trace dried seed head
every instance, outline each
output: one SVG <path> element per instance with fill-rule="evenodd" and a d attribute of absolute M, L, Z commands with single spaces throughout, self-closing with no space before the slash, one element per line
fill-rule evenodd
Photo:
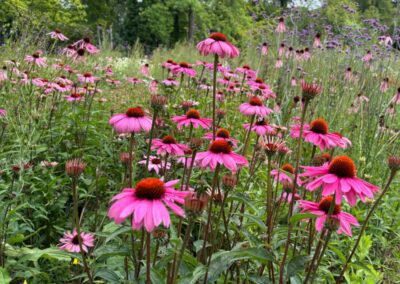
<path fill-rule="evenodd" d="M 199 194 L 195 192 L 190 192 L 190 193 L 186 195 L 185 200 L 184 206 L 189 210 L 194 213 L 199 213 L 205 209 L 208 203 L 209 199 L 209 195 L 205 194 Z"/>
<path fill-rule="evenodd" d="M 398 171 L 400 168 L 400 157 L 396 156 L 390 156 L 388 159 L 388 164 L 389 168 L 393 171 Z"/>
<path fill-rule="evenodd" d="M 233 188 L 235 187 L 237 183 L 237 179 L 236 176 L 232 175 L 224 175 L 222 179 L 222 181 L 223 185 L 224 185 L 229 188 Z"/>

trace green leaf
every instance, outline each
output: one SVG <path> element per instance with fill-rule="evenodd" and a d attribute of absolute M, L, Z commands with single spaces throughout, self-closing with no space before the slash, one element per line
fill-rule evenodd
<path fill-rule="evenodd" d="M 265 250 L 264 248 L 259 248 L 254 247 L 250 248 L 235 248 L 231 251 L 225 251 L 219 252 L 213 255 L 209 268 L 208 279 L 207 278 L 208 283 L 212 283 L 216 281 L 221 274 L 227 269 L 235 262 L 241 260 L 255 260 L 260 262 L 264 264 L 269 261 L 273 261 L 274 259 L 273 255 Z"/>
<path fill-rule="evenodd" d="M 102 270 L 97 270 L 95 273 L 95 277 L 97 277 L 101 278 L 108 281 L 106 282 L 108 283 L 120 283 L 121 281 L 120 277 L 113 271 L 112 271 L 108 269 L 100 269 Z"/>
<path fill-rule="evenodd" d="M 305 267 L 309 261 L 310 260 L 310 256 L 306 255 L 300 255 L 293 258 L 288 262 L 287 267 L 287 273 L 289 277 L 295 276 L 298 272 L 303 271 L 304 271 Z"/>
<path fill-rule="evenodd" d="M 300 221 L 300 220 L 307 219 L 312 219 L 317 217 L 316 215 L 309 213 L 301 213 L 293 215 L 290 219 L 290 223 L 296 223 Z"/>
<path fill-rule="evenodd" d="M 4 268 L 0 267 L 0 284 L 6 284 L 10 283 L 11 279 L 8 273 Z"/>

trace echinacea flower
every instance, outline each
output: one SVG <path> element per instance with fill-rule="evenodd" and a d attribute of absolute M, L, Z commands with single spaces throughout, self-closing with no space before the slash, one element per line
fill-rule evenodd
<path fill-rule="evenodd" d="M 224 140 L 214 140 L 210 145 L 208 151 L 202 152 L 197 153 L 195 160 L 200 168 L 210 168 L 212 172 L 216 170 L 217 164 L 224 166 L 232 172 L 236 172 L 239 166 L 245 166 L 249 163 L 246 158 L 240 155 L 233 152 L 231 146 L 228 141 Z"/>
<path fill-rule="evenodd" d="M 257 120 L 251 127 L 251 131 L 257 132 L 255 133 L 260 136 L 269 134 L 272 135 L 276 133 L 276 131 L 274 127 L 268 124 L 268 122 L 263 119 L 259 119 L 261 120 Z M 243 126 L 246 130 L 249 130 L 250 126 L 250 123 L 243 124 Z"/>
<path fill-rule="evenodd" d="M 317 231 L 321 232 L 324 227 L 326 222 L 334 221 L 332 222 L 338 226 L 337 234 L 341 234 L 343 233 L 349 236 L 352 236 L 351 225 L 355 226 L 359 226 L 357 219 L 352 215 L 346 212 L 342 212 L 340 204 L 335 204 L 331 213 L 330 216 L 329 215 L 333 200 L 333 196 L 327 196 L 318 203 L 313 202 L 304 200 L 299 200 L 299 206 L 302 210 L 302 213 L 308 212 L 312 214 L 317 216 L 315 226 Z M 331 220 L 328 219 L 328 215 L 331 219 Z"/>
<path fill-rule="evenodd" d="M 7 115 L 7 111 L 4 109 L 0 109 L 0 117 L 6 117 Z"/>
<path fill-rule="evenodd" d="M 56 29 L 55 30 L 47 34 L 48 36 L 49 34 L 52 39 L 58 39 L 56 40 L 65 41 L 69 39 L 63 34 L 62 33 L 60 30 Z"/>
<path fill-rule="evenodd" d="M 309 124 L 304 124 L 303 129 L 303 137 L 305 141 L 319 147 L 322 152 L 325 148 L 344 147 L 344 142 L 339 135 L 328 132 L 329 127 L 326 121 L 322 117 L 314 120 Z M 299 138 L 300 134 L 300 126 L 299 124 L 291 126 L 291 132 L 290 134 L 292 138 Z"/>
<path fill-rule="evenodd" d="M 320 48 L 322 47 L 321 42 L 321 34 L 319 33 L 317 33 L 314 38 L 314 40 L 313 47 L 316 48 Z"/>
<path fill-rule="evenodd" d="M 275 31 L 278 33 L 282 33 L 286 32 L 286 28 L 285 24 L 284 19 L 282 16 L 281 18 L 279 18 L 278 24 Z"/>
<path fill-rule="evenodd" d="M 80 249 L 77 231 L 74 229 L 72 233 L 68 231 L 64 233 L 63 237 L 60 239 L 60 243 L 59 247 L 61 250 L 65 250 L 65 251 L 78 253 L 81 252 Z M 80 237 L 82 241 L 82 248 L 84 252 L 88 253 L 89 248 L 94 246 L 94 238 L 93 234 L 89 233 L 80 232 Z"/>
<path fill-rule="evenodd" d="M 26 55 L 25 57 L 25 61 L 29 63 L 33 64 L 39 67 L 45 67 L 47 66 L 46 62 L 46 58 L 41 57 L 42 52 L 40 51 L 38 51 L 31 55 Z"/>
<path fill-rule="evenodd" d="M 180 83 L 173 78 L 170 78 L 170 77 L 162 81 L 162 85 L 163 84 L 166 86 L 178 86 L 179 84 Z"/>
<path fill-rule="evenodd" d="M 157 150 L 157 154 L 159 155 L 163 155 L 163 156 L 167 154 L 174 156 L 183 156 L 186 150 L 190 149 L 187 145 L 178 143 L 174 137 L 170 135 L 166 135 L 161 139 L 153 139 L 152 142 L 151 149 L 153 150 Z"/>
<path fill-rule="evenodd" d="M 224 140 L 232 144 L 232 146 L 237 147 L 238 140 L 231 138 L 230 133 L 227 129 L 223 128 L 219 128 L 216 133 L 215 138 L 215 140 Z M 213 133 L 206 133 L 203 137 L 203 138 L 211 141 L 214 140 L 213 137 Z"/>
<path fill-rule="evenodd" d="M 172 69 L 172 73 L 177 75 L 180 74 L 184 74 L 188 76 L 189 77 L 195 77 L 197 73 L 191 66 L 191 65 L 186 62 L 181 62 Z"/>
<path fill-rule="evenodd" d="M 284 164 L 280 169 L 276 169 L 272 170 L 270 174 L 274 177 L 274 181 L 276 182 L 285 183 L 293 183 L 294 175 L 295 174 L 294 172 L 295 170 L 291 164 Z M 301 181 L 299 177 L 297 179 L 297 184 L 300 185 L 301 183 Z"/>
<path fill-rule="evenodd" d="M 99 79 L 92 74 L 93 73 L 87 72 L 83 74 L 78 74 L 78 80 L 82 83 L 89 83 L 93 84 Z"/>
<path fill-rule="evenodd" d="M 239 50 L 234 45 L 229 42 L 224 34 L 220 33 L 211 33 L 208 38 L 202 41 L 197 44 L 197 48 L 201 55 L 206 56 L 210 54 L 215 54 L 222 58 L 228 57 L 233 58 L 239 56 Z"/>
<path fill-rule="evenodd" d="M 244 103 L 240 105 L 239 110 L 240 112 L 246 116 L 251 116 L 256 115 L 259 117 L 264 117 L 268 115 L 273 112 L 273 110 L 265 106 L 264 106 L 262 101 L 259 97 L 255 96 L 251 97 L 248 103 Z"/>
<path fill-rule="evenodd" d="M 147 64 L 143 64 L 140 69 L 140 71 L 144 76 L 149 77 L 150 77 L 150 75 L 149 64 L 145 63 Z"/>
<path fill-rule="evenodd" d="M 92 54 L 99 52 L 99 51 L 95 45 L 91 44 L 91 39 L 88 37 L 86 37 L 82 39 L 77 41 L 78 42 L 73 43 L 72 46 L 75 47 L 76 50 L 81 49 L 83 49 L 89 53 Z"/>
<path fill-rule="evenodd" d="M 143 83 L 143 80 L 133 77 L 128 77 L 127 80 L 127 82 L 132 84 L 134 85 L 138 84 Z"/>
<path fill-rule="evenodd" d="M 391 100 L 390 102 L 397 105 L 398 104 L 400 104 L 400 86 L 397 90 L 397 92 Z"/>
<path fill-rule="evenodd" d="M 206 118 L 201 118 L 200 113 L 200 112 L 194 109 L 191 109 L 187 111 L 186 115 L 176 116 L 172 117 L 172 121 L 177 124 L 178 129 L 181 129 L 183 125 L 184 126 L 188 126 L 190 125 L 194 127 L 194 128 L 198 128 L 200 126 L 204 129 L 208 129 L 211 127 L 212 123 L 212 119 Z"/>
<path fill-rule="evenodd" d="M 376 186 L 371 184 L 361 179 L 356 176 L 356 168 L 352 159 L 346 156 L 336 156 L 330 163 L 326 163 L 320 167 L 302 166 L 306 171 L 298 176 L 313 178 L 315 179 L 306 184 L 306 189 L 313 191 L 322 186 L 322 196 L 327 196 L 335 194 L 336 200 L 336 204 L 341 204 L 342 197 L 345 197 L 348 202 L 353 207 L 357 201 L 357 197 L 361 199 L 362 202 L 366 202 L 366 198 L 373 198 L 375 192 L 376 192 L 380 189 Z"/>
<path fill-rule="evenodd" d="M 84 96 L 78 93 L 74 93 L 72 94 L 64 97 L 67 101 L 71 102 L 80 101 L 84 99 Z"/>
<path fill-rule="evenodd" d="M 152 123 L 152 119 L 150 117 L 146 116 L 144 110 L 140 107 L 134 107 L 127 109 L 126 113 L 118 114 L 113 115 L 110 119 L 109 122 L 118 133 L 138 133 L 142 131 L 149 132 L 151 128 Z"/>
<path fill-rule="evenodd" d="M 149 172 L 153 171 L 158 174 L 161 173 L 159 172 L 165 168 L 168 169 L 166 170 L 170 169 L 171 165 L 170 161 L 166 163 L 162 161 L 163 160 L 155 156 L 150 156 L 149 159 L 148 166 L 148 170 Z M 141 161 L 138 162 L 139 164 L 146 165 L 147 161 L 146 157 L 144 157 L 145 159 Z"/>
<path fill-rule="evenodd" d="M 264 55 L 268 55 L 268 43 L 266 42 L 264 42 L 261 47 L 261 54 Z"/>
<path fill-rule="evenodd" d="M 145 178 L 138 182 L 134 188 L 126 188 L 120 193 L 116 195 L 112 198 L 113 203 L 108 212 L 109 218 L 114 219 L 115 223 L 119 224 L 131 216 L 133 230 L 140 230 L 143 226 L 147 232 L 151 232 L 160 225 L 168 228 L 171 222 L 169 213 L 167 207 L 171 209 L 173 213 L 181 217 L 185 217 L 185 211 L 175 203 L 183 204 L 188 191 L 178 191 L 173 188 L 180 180 L 175 180 L 164 182 L 157 178 Z"/>

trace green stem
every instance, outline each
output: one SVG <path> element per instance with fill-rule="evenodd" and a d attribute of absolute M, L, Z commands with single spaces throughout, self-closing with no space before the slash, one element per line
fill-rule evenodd
<path fill-rule="evenodd" d="M 215 54 L 214 59 L 213 78 L 213 103 L 212 101 L 213 109 L 212 115 L 213 117 L 213 141 L 215 140 L 216 134 L 216 88 L 217 74 L 218 60 L 218 56 L 219 55 Z"/>
<path fill-rule="evenodd" d="M 360 241 L 363 234 L 367 226 L 369 220 L 376 208 L 379 203 L 385 194 L 388 190 L 390 185 L 394 178 L 396 174 L 396 170 L 392 170 L 390 174 L 390 176 L 383 190 L 378 198 L 374 203 L 374 204 L 371 209 L 368 213 L 366 218 L 361 229 L 358 237 L 353 248 L 344 265 L 338 278 L 337 279 L 336 283 L 340 283 L 340 282 L 343 277 L 343 276 L 347 269 L 348 265 L 355 253 Z"/>
<path fill-rule="evenodd" d="M 84 253 L 82 242 L 80 227 L 79 217 L 78 204 L 77 183 L 77 177 L 73 177 L 72 180 L 73 204 L 74 212 L 74 215 L 75 227 L 77 234 L 80 252 L 81 254 L 84 267 L 84 269 L 88 277 L 89 283 L 92 284 L 94 283 L 93 280 L 89 267 L 87 263 L 85 252 Z"/>

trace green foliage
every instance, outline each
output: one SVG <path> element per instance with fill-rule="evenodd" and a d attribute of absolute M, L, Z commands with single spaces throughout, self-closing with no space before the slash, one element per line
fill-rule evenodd
<path fill-rule="evenodd" d="M 326 5 L 323 10 L 323 12 L 326 17 L 328 22 L 332 24 L 336 28 L 347 26 L 356 26 L 360 25 L 360 16 L 355 0 L 342 0 L 338 1 L 334 0 L 328 0 Z M 342 5 L 345 5 L 355 12 L 352 13 L 348 12 L 348 10 L 344 9 Z"/>

